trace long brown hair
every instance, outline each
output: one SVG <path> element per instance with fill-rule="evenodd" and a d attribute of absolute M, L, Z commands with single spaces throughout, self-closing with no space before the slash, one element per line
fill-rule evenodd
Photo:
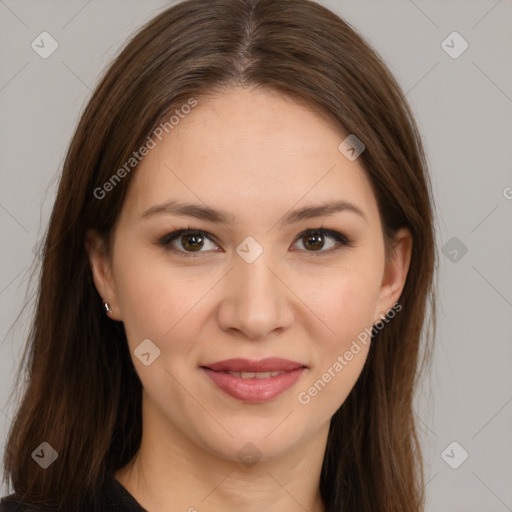
<path fill-rule="evenodd" d="M 132 156 L 159 124 L 192 98 L 236 86 L 255 86 L 277 90 L 303 101 L 361 140 L 367 149 L 359 156 L 376 195 L 388 250 L 398 227 L 408 227 L 414 239 L 408 276 L 399 301 L 404 310 L 375 334 L 365 366 L 353 390 L 332 419 L 321 475 L 320 488 L 326 511 L 420 512 L 424 504 L 422 460 L 413 411 L 413 396 L 435 329 L 435 288 L 433 284 L 437 257 L 435 247 L 433 201 L 426 159 L 416 124 L 402 91 L 376 52 L 343 20 L 319 4 L 306 0 L 189 0 L 169 8 L 144 25 L 106 71 L 84 111 L 69 146 L 44 245 L 36 309 L 20 371 L 26 370 L 26 388 L 6 442 L 4 482 L 27 502 L 57 505 L 61 511 L 97 492 L 105 477 L 130 462 L 139 448 L 142 430 L 141 385 L 131 360 L 122 323 L 112 321 L 105 314 L 93 281 L 84 242 L 87 229 L 94 228 L 107 237 L 116 221 L 136 165 L 104 195 L 97 192 Z M 48 442 L 58 453 L 58 462 L 42 470 L 30 456 L 40 442 Z M 430 304 L 429 331 L 422 332 Z"/>

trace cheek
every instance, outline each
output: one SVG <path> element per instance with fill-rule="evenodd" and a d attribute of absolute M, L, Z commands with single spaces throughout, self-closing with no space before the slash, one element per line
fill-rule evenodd
<path fill-rule="evenodd" d="M 114 261 L 117 298 L 126 331 L 136 337 L 161 339 L 177 325 L 182 323 L 200 300 L 215 283 L 212 274 L 184 272 L 179 266 L 172 265 L 164 252 L 157 254 L 153 248 L 146 250 L 137 248 L 133 243 L 130 247 L 128 243 L 119 243 L 118 251 L 119 257 Z"/>
<path fill-rule="evenodd" d="M 312 416 L 322 421 L 328 421 L 344 402 L 359 378 L 367 357 L 371 341 L 371 329 L 376 297 L 376 287 L 373 279 L 366 274 L 352 273 L 332 280 L 329 285 L 316 293 L 310 307 L 313 311 L 317 312 L 322 322 L 317 322 L 321 327 L 310 337 L 315 341 L 314 345 L 312 365 L 310 373 L 296 395 L 297 402 Z"/>
<path fill-rule="evenodd" d="M 322 349 L 328 353 L 334 350 L 340 350 L 367 327 L 371 327 L 374 319 L 374 312 L 378 297 L 382 276 L 378 265 L 362 262 L 333 269 L 327 269 L 324 273 L 312 275 L 303 274 L 297 286 L 297 295 L 302 298 L 313 315 L 317 317 L 318 329 L 315 336 L 318 340 L 318 333 L 322 332 Z"/>
<path fill-rule="evenodd" d="M 306 302 L 311 311 L 317 316 L 315 331 L 310 333 L 310 337 L 314 340 L 313 365 L 309 376 L 297 395 L 298 402 L 308 408 L 309 412 L 327 420 L 343 403 L 358 379 L 366 360 L 370 346 L 374 312 L 382 277 L 381 268 L 377 260 L 360 258 L 357 262 L 353 261 L 336 269 L 331 269 L 322 276 L 316 275 L 314 280 L 307 278 L 302 278 L 300 289 L 301 297 L 310 297 Z"/>

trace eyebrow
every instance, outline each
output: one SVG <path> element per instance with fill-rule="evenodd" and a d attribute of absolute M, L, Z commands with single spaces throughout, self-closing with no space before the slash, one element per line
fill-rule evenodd
<path fill-rule="evenodd" d="M 188 216 L 211 222 L 227 224 L 234 221 L 234 215 L 223 211 L 217 210 L 199 204 L 181 203 L 173 200 L 154 206 L 143 212 L 141 216 L 142 219 L 163 214 L 181 216 Z M 304 207 L 287 213 L 279 222 L 282 225 L 289 225 L 307 219 L 331 215 L 340 212 L 351 212 L 361 217 L 368 222 L 367 218 L 362 209 L 350 202 L 342 200 L 329 202 L 321 205 L 313 205 Z"/>

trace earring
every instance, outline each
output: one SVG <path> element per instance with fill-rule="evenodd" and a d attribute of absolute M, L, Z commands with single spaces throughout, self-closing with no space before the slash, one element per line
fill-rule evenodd
<path fill-rule="evenodd" d="M 110 306 L 108 302 L 105 302 L 104 305 L 105 310 L 107 314 L 111 312 Z"/>
<path fill-rule="evenodd" d="M 386 317 L 387 316 L 382 314 L 380 315 L 379 316 L 381 320 L 385 320 Z M 378 321 L 375 325 L 374 323 L 374 327 L 379 323 Z"/>

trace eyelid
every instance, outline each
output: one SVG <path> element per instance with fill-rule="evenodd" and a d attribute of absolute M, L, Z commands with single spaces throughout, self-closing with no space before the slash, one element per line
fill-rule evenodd
<path fill-rule="evenodd" d="M 167 250 L 174 253 L 188 257 L 199 257 L 207 251 L 196 251 L 198 252 L 180 250 L 175 248 L 172 244 L 173 241 L 180 238 L 181 236 L 193 234 L 199 234 L 203 237 L 208 239 L 217 245 L 217 243 L 212 235 L 202 230 L 198 229 L 187 228 L 185 229 L 181 229 L 171 232 L 162 237 L 156 243 L 162 246 Z"/>
<path fill-rule="evenodd" d="M 321 227 L 319 228 L 308 228 L 301 233 L 297 236 L 296 241 L 297 241 L 307 234 L 310 233 L 321 233 L 330 237 L 343 246 L 350 247 L 354 247 L 354 241 L 344 234 L 336 230 Z M 333 250 L 321 251 L 306 251 L 306 252 L 314 254 L 328 253 L 333 252 L 339 248 L 333 248 Z"/>
<path fill-rule="evenodd" d="M 331 238 L 337 242 L 337 245 L 327 250 L 312 251 L 300 250 L 300 252 L 304 252 L 314 257 L 324 255 L 331 254 L 345 248 L 354 247 L 354 241 L 341 232 L 334 230 L 321 227 L 319 228 L 307 228 L 298 235 L 292 245 L 294 245 L 304 236 L 309 233 L 320 233 Z M 176 248 L 170 243 L 184 235 L 199 234 L 203 237 L 218 245 L 214 236 L 207 232 L 199 229 L 187 228 L 173 231 L 158 240 L 157 243 L 162 246 L 168 251 L 182 255 L 185 257 L 201 257 L 200 254 L 207 254 L 211 251 L 185 251 Z"/>

